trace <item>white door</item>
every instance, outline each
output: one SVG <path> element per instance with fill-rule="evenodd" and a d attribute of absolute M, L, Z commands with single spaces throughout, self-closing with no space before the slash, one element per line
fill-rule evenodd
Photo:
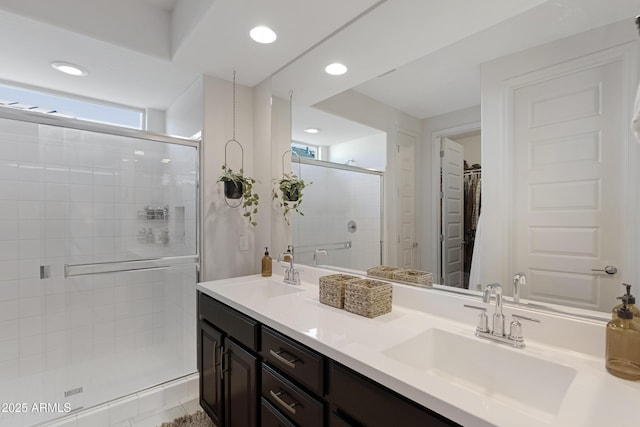
<path fill-rule="evenodd" d="M 398 173 L 398 192 L 397 190 L 399 211 L 398 254 L 399 267 L 406 268 L 417 268 L 416 219 L 415 171 L 416 136 L 401 132 L 397 132 L 397 153 L 396 162 Z"/>
<path fill-rule="evenodd" d="M 514 196 L 516 265 L 514 271 L 525 271 L 528 277 L 527 286 L 523 288 L 523 296 L 537 300 L 607 311 L 615 304 L 614 296 L 622 294 L 622 246 L 624 157 L 625 125 L 620 118 L 624 116 L 624 72 L 622 60 L 578 69 L 567 74 L 566 65 L 551 78 L 526 85 L 514 91 Z M 611 275 L 594 271 L 608 265 L 617 267 L 619 274 Z"/>
<path fill-rule="evenodd" d="M 442 138 L 441 149 L 442 195 L 442 234 L 441 238 L 442 244 L 442 271 L 443 285 L 458 287 L 464 287 L 463 273 L 464 267 L 463 247 L 464 225 L 464 217 L 463 213 L 464 201 L 463 175 L 464 169 L 464 149 L 463 145 L 447 138 Z"/>

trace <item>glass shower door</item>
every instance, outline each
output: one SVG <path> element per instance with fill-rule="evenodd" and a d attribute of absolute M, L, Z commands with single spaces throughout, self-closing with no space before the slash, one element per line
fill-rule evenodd
<path fill-rule="evenodd" d="M 20 402 L 29 405 L 27 413 L 0 413 L 0 425 L 29 425 L 62 416 L 69 411 L 90 407 L 196 371 L 196 292 L 198 252 L 197 211 L 198 144 L 187 141 L 83 124 L 83 129 L 7 118 L 0 119 L 0 402 Z M 48 404 L 46 411 L 33 411 L 33 405 Z"/>
<path fill-rule="evenodd" d="M 304 180 L 313 184 L 305 187 L 302 206 L 303 216 L 291 214 L 292 235 L 296 256 L 296 262 L 309 265 L 318 264 L 364 271 L 368 268 L 380 265 L 382 261 L 382 193 L 383 173 L 379 172 L 327 162 L 302 159 L 300 165 L 300 173 Z"/>

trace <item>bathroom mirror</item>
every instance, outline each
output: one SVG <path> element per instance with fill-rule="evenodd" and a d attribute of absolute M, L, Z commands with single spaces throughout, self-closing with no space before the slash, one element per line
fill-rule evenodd
<path fill-rule="evenodd" d="M 630 165 L 637 165 L 638 151 L 629 127 L 638 74 L 638 34 L 634 22 L 639 4 L 631 1 L 530 1 L 524 9 L 507 11 L 501 16 L 488 5 L 475 21 L 487 26 L 459 29 L 466 20 L 443 6 L 426 15 L 420 4 L 409 5 L 389 0 L 305 55 L 273 77 L 275 96 L 281 87 L 294 88 L 301 106 L 374 128 L 386 134 L 387 161 L 384 170 L 383 263 L 433 272 L 436 284 L 449 273 L 443 265 L 461 258 L 469 263 L 459 240 L 466 241 L 463 229 L 456 230 L 455 221 L 447 221 L 447 205 L 437 202 L 448 181 L 441 181 L 440 153 L 467 143 L 462 140 L 480 135 L 481 161 L 467 161 L 470 171 L 477 162 L 481 171 L 481 201 L 483 245 L 477 258 L 476 283 L 501 282 L 508 296 L 512 293 L 511 278 L 517 271 L 525 271 L 530 282 L 521 290 L 523 298 L 552 306 L 565 306 L 588 312 L 605 312 L 615 305 L 623 281 L 635 284 L 639 275 L 634 256 L 638 230 L 637 172 Z M 407 55 L 393 53 L 383 42 L 362 44 L 360 55 L 366 58 L 375 45 L 381 50 L 366 72 L 356 68 L 351 76 L 325 83 L 325 76 L 309 71 L 312 64 L 326 61 L 328 49 L 346 45 L 354 33 L 366 34 L 370 24 L 384 22 L 383 14 L 388 15 L 387 26 L 396 28 L 406 19 L 404 44 L 396 48 Z M 414 201 L 413 238 L 405 242 L 402 203 L 398 196 L 404 171 L 394 151 L 414 148 Z M 440 29 L 439 38 L 425 38 L 422 27 L 412 25 L 408 9 Z M 294 136 L 303 123 L 294 106 L 293 121 Z M 317 147 L 311 134 L 301 142 Z M 464 286 L 465 278 L 444 280 Z M 440 233 L 444 241 L 459 239 L 448 246 L 440 243 Z M 419 41 L 423 41 L 425 53 L 420 55 Z M 463 186 L 463 174 L 454 185 Z"/>

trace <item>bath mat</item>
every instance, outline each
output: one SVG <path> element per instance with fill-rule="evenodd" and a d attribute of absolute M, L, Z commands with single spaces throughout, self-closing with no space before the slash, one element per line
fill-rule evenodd
<path fill-rule="evenodd" d="M 207 415 L 201 411 L 196 412 L 196 413 L 184 416 L 176 419 L 171 422 L 162 423 L 160 427 L 215 427 L 215 425 Z"/>

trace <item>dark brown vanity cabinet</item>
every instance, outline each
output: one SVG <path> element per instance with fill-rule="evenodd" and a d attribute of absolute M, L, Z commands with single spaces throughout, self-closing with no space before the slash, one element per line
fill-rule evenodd
<path fill-rule="evenodd" d="M 261 336 L 261 354 L 263 358 L 261 381 L 262 398 L 268 402 L 283 416 L 290 420 L 294 425 L 306 427 L 323 427 L 326 404 L 323 398 L 324 394 L 324 375 L 325 358 L 321 355 L 310 349 L 267 327 L 263 326 Z"/>
<path fill-rule="evenodd" d="M 259 324 L 251 319 L 203 294 L 199 294 L 198 349 L 198 367 L 200 374 L 200 404 L 218 427 L 249 427 L 258 426 L 258 372 L 259 364 L 257 350 Z"/>
<path fill-rule="evenodd" d="M 328 427 L 453 426 L 458 425 L 294 340 L 199 292 L 198 297 L 199 320 L 198 353 L 198 367 L 200 374 L 200 404 L 218 427 L 251 427 L 260 425 L 266 427 Z"/>
<path fill-rule="evenodd" d="M 329 427 L 358 426 L 379 426 L 428 427 L 455 426 L 459 425 L 411 401 L 367 378 L 333 361 L 329 364 L 329 396 L 331 411 Z"/>

